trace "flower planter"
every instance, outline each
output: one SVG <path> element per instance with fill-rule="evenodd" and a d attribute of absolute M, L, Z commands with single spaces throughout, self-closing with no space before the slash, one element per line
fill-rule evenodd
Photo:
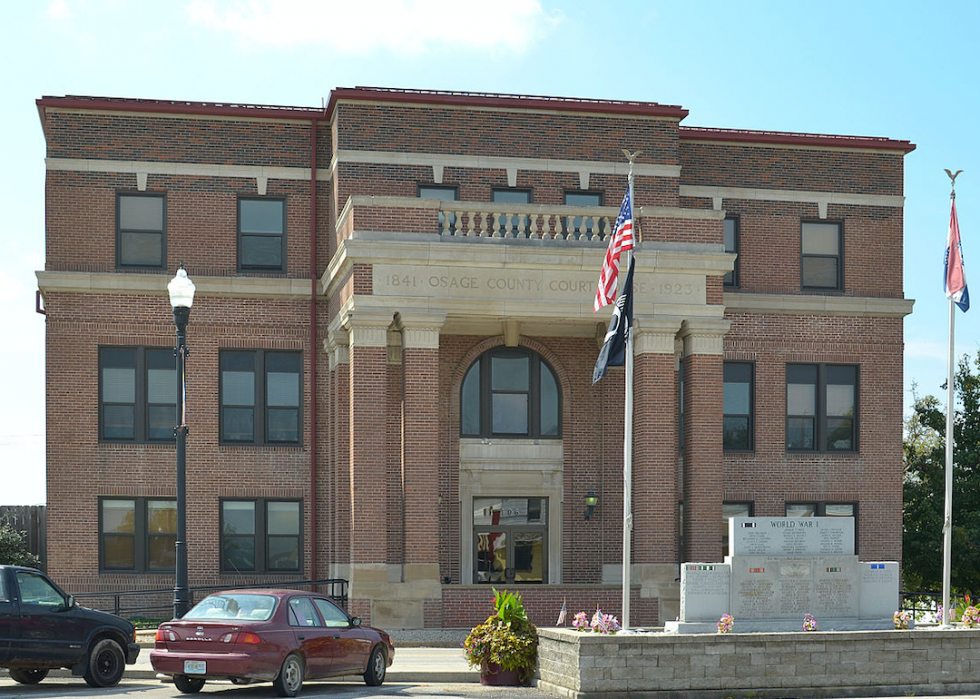
<path fill-rule="evenodd" d="M 501 686 L 522 686 L 517 670 L 504 670 L 498 665 L 494 663 L 484 663 L 481 667 L 481 673 L 480 682 L 482 685 Z"/>

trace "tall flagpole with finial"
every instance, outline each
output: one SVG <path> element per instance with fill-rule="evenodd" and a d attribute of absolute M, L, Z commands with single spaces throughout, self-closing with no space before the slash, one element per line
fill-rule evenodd
<path fill-rule="evenodd" d="M 950 596 L 952 529 L 954 430 L 955 407 L 954 402 L 955 354 L 954 340 L 955 308 L 958 304 L 964 311 L 968 309 L 969 303 L 962 266 L 962 254 L 955 205 L 955 179 L 963 170 L 953 171 L 946 169 L 951 182 L 951 216 L 945 260 L 945 270 L 944 283 L 949 301 L 948 320 L 949 333 L 948 340 L 948 358 L 945 460 L 945 495 L 943 529 L 944 549 L 942 591 L 942 627 L 950 627 L 952 619 Z"/>
<path fill-rule="evenodd" d="M 622 615 L 621 625 L 623 630 L 628 630 L 630 626 L 631 551 L 631 541 L 633 522 L 631 507 L 632 493 L 632 434 L 633 412 L 633 328 L 631 325 L 626 338 L 625 367 L 624 460 L 623 528 Z M 633 165 L 635 160 L 642 151 L 638 150 L 634 152 L 622 149 L 629 163 L 628 182 L 628 193 L 633 221 L 634 241 L 637 241 L 637 214 L 635 210 Z M 627 250 L 626 269 L 630 268 L 632 250 Z"/>

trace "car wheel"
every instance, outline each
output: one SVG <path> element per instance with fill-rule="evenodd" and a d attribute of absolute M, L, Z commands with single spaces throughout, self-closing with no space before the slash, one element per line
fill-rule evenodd
<path fill-rule="evenodd" d="M 199 692 L 203 687 L 205 683 L 205 680 L 201 678 L 192 678 L 185 675 L 174 675 L 174 683 L 177 689 L 182 693 L 186 693 L 191 694 Z"/>
<path fill-rule="evenodd" d="M 10 668 L 9 673 L 11 678 L 20 684 L 31 685 L 41 682 L 48 674 L 49 669 L 28 669 Z"/>
<path fill-rule="evenodd" d="M 88 685 L 95 688 L 101 688 L 114 686 L 119 683 L 125 668 L 125 661 L 123 652 L 118 643 L 110 639 L 103 639 L 96 642 L 90 652 L 84 678 Z"/>
<path fill-rule="evenodd" d="M 304 675 L 304 670 L 302 661 L 298 655 L 294 654 L 290 654 L 286 658 L 283 663 L 278 676 L 273 683 L 273 687 L 277 695 L 284 697 L 293 697 L 297 696 L 302 686 Z"/>
<path fill-rule="evenodd" d="M 385 653 L 380 646 L 376 646 L 372 652 L 369 660 L 367 669 L 363 676 L 366 684 L 370 686 L 378 686 L 382 684 L 386 675 L 387 661 Z"/>

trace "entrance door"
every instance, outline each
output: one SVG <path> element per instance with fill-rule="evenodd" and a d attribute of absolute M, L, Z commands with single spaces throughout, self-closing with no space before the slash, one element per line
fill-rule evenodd
<path fill-rule="evenodd" d="M 476 497 L 474 501 L 474 582 L 479 583 L 543 583 L 547 581 L 547 498 L 530 498 Z"/>

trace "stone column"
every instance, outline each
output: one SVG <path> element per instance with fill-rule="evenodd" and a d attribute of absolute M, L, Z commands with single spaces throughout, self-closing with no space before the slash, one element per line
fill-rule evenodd
<path fill-rule="evenodd" d="M 658 599 L 659 619 L 635 619 L 637 625 L 653 625 L 674 619 L 679 612 L 679 590 L 674 581 L 678 577 L 677 554 L 678 528 L 677 506 L 679 489 L 678 478 L 678 395 L 675 362 L 675 337 L 681 326 L 681 318 L 639 317 L 635 319 L 633 429 L 633 524 L 631 580 L 641 587 L 640 596 Z"/>
<path fill-rule="evenodd" d="M 403 347 L 402 360 L 404 387 L 401 439 L 401 453 L 402 481 L 405 503 L 404 540 L 405 582 L 420 576 L 439 580 L 439 567 L 436 553 L 439 549 L 439 340 L 441 322 L 428 324 L 403 318 L 402 343 Z"/>
<path fill-rule="evenodd" d="M 388 580 L 388 565 L 386 525 L 387 485 L 386 443 L 387 439 L 387 323 L 383 317 L 366 316 L 351 319 L 348 326 L 349 340 L 349 463 L 350 573 L 351 612 L 367 619 L 372 617 L 373 607 L 367 600 L 376 597 L 376 587 Z"/>
<path fill-rule="evenodd" d="M 710 562 L 722 560 L 722 509 L 724 470 L 723 465 L 723 341 L 731 322 L 721 319 L 689 319 L 684 322 L 680 333 L 684 350 L 684 414 L 683 485 L 685 551 L 681 561 Z"/>
<path fill-rule="evenodd" d="M 329 576 L 349 579 L 351 522 L 350 517 L 349 400 L 350 396 L 349 383 L 350 378 L 348 336 L 344 330 L 330 332 L 323 345 L 329 360 L 328 380 L 329 390 L 329 408 L 325 433 L 328 434 L 326 456 L 327 468 L 319 474 L 317 479 L 325 483 L 324 496 L 318 503 L 321 525 L 327 529 L 317 536 L 328 553 Z"/>

